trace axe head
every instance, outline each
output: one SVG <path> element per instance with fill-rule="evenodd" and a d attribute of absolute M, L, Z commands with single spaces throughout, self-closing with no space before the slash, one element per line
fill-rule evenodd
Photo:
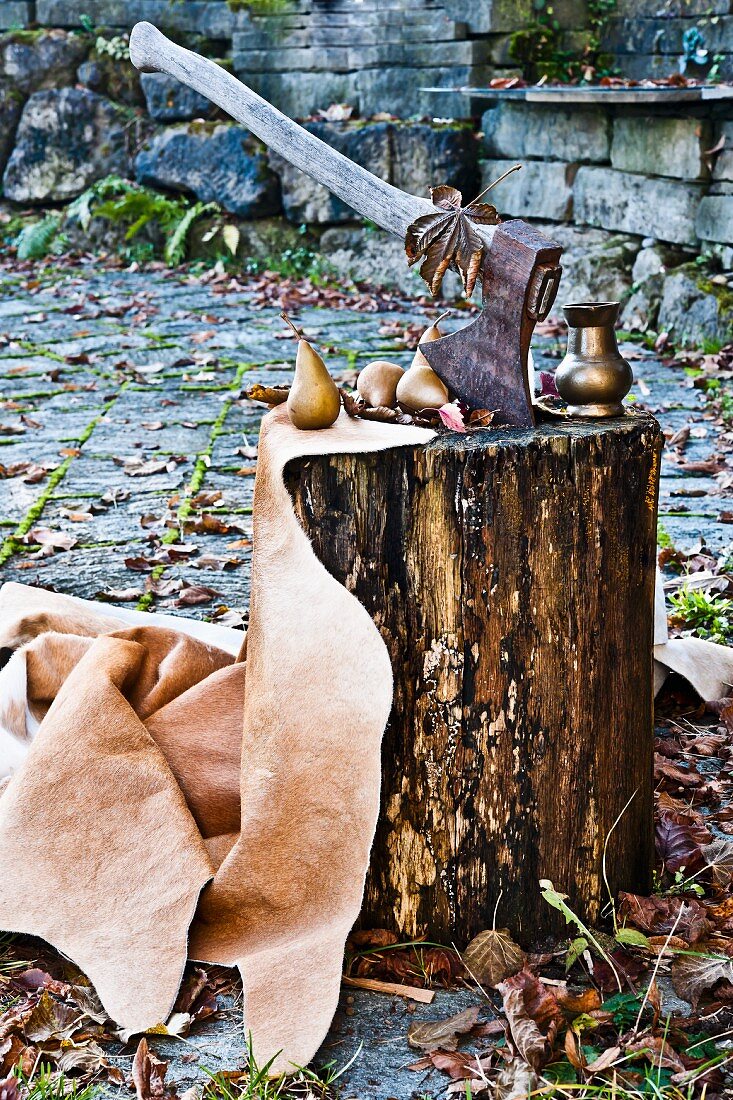
<path fill-rule="evenodd" d="M 528 353 L 532 332 L 537 321 L 546 317 L 556 297 L 562 269 L 559 265 L 561 248 L 526 222 L 516 220 L 502 223 L 497 227 L 483 263 L 483 309 L 475 321 L 449 336 L 421 345 L 421 350 L 432 368 L 456 397 L 472 409 L 486 409 L 495 412 L 497 421 L 515 427 L 530 427 L 535 425 L 531 382 L 528 378 Z"/>

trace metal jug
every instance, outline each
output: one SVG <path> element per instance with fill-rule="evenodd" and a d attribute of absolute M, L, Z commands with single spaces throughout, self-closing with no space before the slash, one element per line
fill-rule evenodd
<path fill-rule="evenodd" d="M 601 302 L 597 303 L 569 303 L 562 307 L 568 326 L 568 341 L 567 352 L 555 374 L 555 383 L 560 396 L 568 402 L 568 416 L 600 418 L 624 415 L 622 400 L 629 391 L 633 382 L 633 373 L 629 364 L 619 353 L 614 327 L 618 317 L 620 302 Z"/>

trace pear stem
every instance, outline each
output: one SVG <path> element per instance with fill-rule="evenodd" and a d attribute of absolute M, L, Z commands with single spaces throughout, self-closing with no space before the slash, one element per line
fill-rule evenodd
<path fill-rule="evenodd" d="M 280 315 L 281 319 L 290 327 L 298 340 L 304 339 L 302 331 L 298 329 L 286 313 L 283 311 Z"/>
<path fill-rule="evenodd" d="M 478 195 L 473 199 L 469 205 L 472 205 L 477 202 L 489 191 L 496 186 L 511 174 L 516 171 L 522 169 L 522 164 L 517 163 L 506 171 L 499 177 L 491 183 Z"/>
<path fill-rule="evenodd" d="M 437 327 L 442 321 L 452 313 L 452 309 L 446 309 L 443 313 L 439 315 L 433 323 L 433 325 Z"/>

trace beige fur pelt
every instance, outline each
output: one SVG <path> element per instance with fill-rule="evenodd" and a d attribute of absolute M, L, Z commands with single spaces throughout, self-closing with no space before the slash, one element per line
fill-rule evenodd
<path fill-rule="evenodd" d="M 87 602 L 9 583 L 0 592 L 0 647 L 15 651 L 0 676 L 0 872 L 0 929 L 41 936 L 78 964 L 90 978 L 110 1016 L 127 1031 L 142 1031 L 168 1018 L 187 958 L 239 967 L 244 985 L 244 1024 L 260 1066 L 276 1055 L 276 1071 L 308 1063 L 325 1036 L 337 1003 L 345 939 L 359 912 L 379 803 L 380 745 L 392 700 L 392 674 L 386 647 L 364 607 L 321 566 L 297 520 L 281 474 L 287 461 L 308 454 L 364 452 L 426 442 L 431 431 L 351 420 L 344 415 L 326 432 L 296 432 L 282 407 L 263 420 L 255 490 L 252 589 L 246 663 L 235 660 L 242 633 L 166 617 L 99 609 Z"/>

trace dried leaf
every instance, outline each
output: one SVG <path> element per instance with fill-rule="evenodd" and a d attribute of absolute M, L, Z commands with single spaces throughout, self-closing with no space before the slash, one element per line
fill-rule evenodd
<path fill-rule="evenodd" d="M 70 1038 L 75 1031 L 79 1030 L 81 1017 L 78 1009 L 53 999 L 48 992 L 44 990 L 24 1025 L 24 1033 L 26 1038 L 33 1043 L 50 1039 Z"/>
<path fill-rule="evenodd" d="M 0 1100 L 22 1100 L 22 1094 L 20 1088 L 20 1083 L 18 1079 L 14 1074 L 0 1081 Z"/>
<path fill-rule="evenodd" d="M 181 607 L 195 606 L 210 602 L 214 597 L 221 596 L 221 593 L 211 588 L 201 585 L 192 585 L 181 589 L 178 597 L 174 602 L 174 606 Z"/>
<path fill-rule="evenodd" d="M 711 843 L 703 845 L 702 850 L 704 861 L 708 868 L 714 885 L 723 888 L 728 888 L 733 881 L 733 841 L 720 838 L 716 838 Z"/>
<path fill-rule="evenodd" d="M 40 556 L 52 555 L 56 550 L 68 550 L 74 547 L 78 540 L 73 536 L 64 532 L 54 531 L 48 528 L 37 527 L 29 531 L 22 541 L 27 544 L 37 544 L 41 546 Z"/>
<path fill-rule="evenodd" d="M 703 866 L 703 856 L 700 846 L 710 840 L 712 836 L 708 829 L 700 825 L 690 816 L 672 811 L 664 811 L 658 817 L 655 828 L 655 840 L 657 853 L 669 871 L 678 871 L 684 867 L 690 874 Z"/>
<path fill-rule="evenodd" d="M 132 1066 L 132 1079 L 136 1090 L 137 1100 L 155 1100 L 166 1096 L 167 1092 L 164 1081 L 168 1063 L 159 1059 L 149 1049 L 147 1041 L 143 1036 L 140 1041 L 135 1054 Z"/>
<path fill-rule="evenodd" d="M 524 1100 L 533 1095 L 539 1084 L 538 1078 L 531 1066 L 526 1063 L 523 1059 L 515 1057 L 503 1067 L 496 1079 L 494 1095 L 494 1100 Z"/>
<path fill-rule="evenodd" d="M 520 1055 L 535 1070 L 541 1069 L 550 1058 L 555 1037 L 563 1017 L 554 994 L 538 980 L 535 975 L 526 970 L 522 971 L 500 983 L 497 987 L 503 998 L 503 1005 L 514 1045 Z"/>
<path fill-rule="evenodd" d="M 675 959 L 671 971 L 674 988 L 678 995 L 689 1002 L 695 1009 L 704 994 L 712 992 L 720 982 L 733 982 L 733 960 L 727 956 L 682 955 Z"/>
<path fill-rule="evenodd" d="M 124 468 L 124 473 L 132 477 L 138 477 L 149 476 L 166 471 L 168 464 L 168 460 L 152 460 L 144 461 L 138 458 L 125 463 Z"/>
<path fill-rule="evenodd" d="M 126 602 L 137 602 L 144 594 L 142 588 L 127 588 L 125 589 L 107 589 L 96 593 L 95 598 L 103 601 Z"/>
<path fill-rule="evenodd" d="M 106 1055 L 102 1048 L 92 1040 L 79 1045 L 66 1045 L 57 1060 L 58 1068 L 65 1073 L 76 1072 L 84 1074 L 96 1073 L 107 1065 Z"/>
<path fill-rule="evenodd" d="M 591 1075 L 601 1072 L 609 1068 L 618 1060 L 622 1053 L 621 1048 L 617 1046 L 613 1046 L 606 1049 L 600 1056 L 585 1067 L 586 1074 Z"/>
<path fill-rule="evenodd" d="M 398 942 L 398 936 L 393 932 L 386 929 L 373 929 L 365 930 L 363 929 L 350 932 L 349 941 L 350 947 L 359 949 L 390 946 Z"/>
<path fill-rule="evenodd" d="M 493 930 L 489 929 L 481 932 L 470 942 L 463 954 L 463 961 L 470 975 L 481 985 L 497 986 L 500 982 L 521 970 L 525 962 L 525 955 L 521 948 L 513 941 L 507 929 Z"/>
<path fill-rule="evenodd" d="M 477 1022 L 481 1009 L 480 1004 L 469 1008 L 458 1014 L 443 1020 L 419 1022 L 414 1023 L 409 1027 L 407 1037 L 408 1043 L 411 1047 L 428 1051 L 438 1049 L 452 1051 L 457 1049 L 460 1036 L 464 1035 L 471 1031 Z"/>
<path fill-rule="evenodd" d="M 466 426 L 463 415 L 460 408 L 457 403 L 453 402 L 444 405 L 438 410 L 440 418 L 445 427 L 458 432 L 466 432 Z"/>
<path fill-rule="evenodd" d="M 256 383 L 244 392 L 244 396 L 251 400 L 260 401 L 272 406 L 278 405 L 283 403 L 287 400 L 291 386 L 266 386 L 260 383 Z"/>
<path fill-rule="evenodd" d="M 569 992 L 566 988 L 557 990 L 556 996 L 558 1004 L 562 1010 L 571 1016 L 590 1013 L 600 1008 L 602 1003 L 600 995 L 596 989 L 590 988 L 580 993 Z"/>
<path fill-rule="evenodd" d="M 496 209 L 488 204 L 475 202 L 463 208 L 461 192 L 452 187 L 443 185 L 430 190 L 436 211 L 419 217 L 408 227 L 405 240 L 405 249 L 410 267 L 424 256 L 420 274 L 434 295 L 438 293 L 444 276 L 450 266 L 454 266 L 461 275 L 466 296 L 471 297 L 485 249 L 484 239 L 474 226 L 479 225 L 495 225 L 501 222 Z"/>

